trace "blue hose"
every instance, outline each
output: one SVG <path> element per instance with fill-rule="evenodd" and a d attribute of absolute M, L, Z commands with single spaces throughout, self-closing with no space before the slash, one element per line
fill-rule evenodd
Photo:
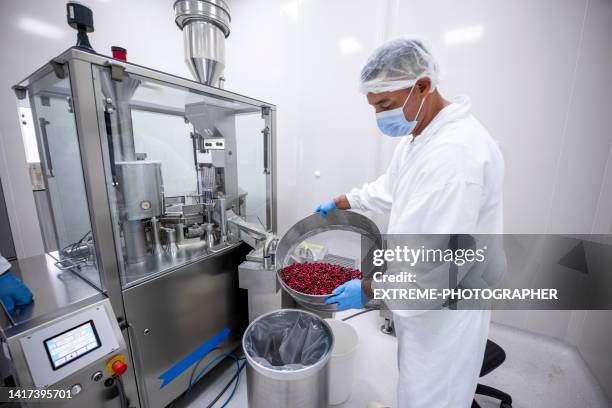
<path fill-rule="evenodd" d="M 233 397 L 238 387 L 240 378 L 240 365 L 239 363 L 240 359 L 233 355 L 231 356 L 236 359 L 235 360 L 237 369 L 237 374 L 235 383 L 233 388 L 228 398 L 227 399 L 220 408 L 225 408 L 229 403 Z"/>
<path fill-rule="evenodd" d="M 222 359 L 227 357 L 231 358 L 235 361 L 237 370 L 236 380 L 232 391 L 227 399 L 220 408 L 225 408 L 234 396 L 239 384 L 240 376 L 240 361 L 245 359 L 245 357 L 238 357 L 232 353 L 225 353 L 216 357 L 206 364 L 198 374 L 197 374 L 189 385 L 187 392 L 188 393 L 190 392 L 194 384 L 200 380 L 204 375 L 209 367 Z"/>

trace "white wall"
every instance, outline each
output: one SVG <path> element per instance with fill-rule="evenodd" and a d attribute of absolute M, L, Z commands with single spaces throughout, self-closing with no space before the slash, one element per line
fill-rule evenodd
<path fill-rule="evenodd" d="M 299 85 L 295 76 L 298 70 L 297 24 L 284 10 L 278 0 L 259 0 L 255 1 L 237 1 L 229 3 L 232 10 L 232 31 L 226 45 L 226 56 L 227 66 L 225 72 L 227 89 L 273 103 L 277 106 L 277 136 L 278 152 L 277 156 L 278 178 L 278 229 L 281 233 L 296 222 L 296 211 L 291 202 L 297 195 L 296 167 L 297 153 L 297 130 L 295 126 L 300 116 L 298 99 Z"/>
<path fill-rule="evenodd" d="M 500 142 L 506 160 L 505 217 L 507 233 L 612 233 L 612 135 L 607 118 L 612 110 L 612 56 L 608 39 L 612 38 L 612 3 L 608 0 L 513 0 L 419 1 L 409 0 L 232 0 L 232 33 L 227 43 L 227 88 L 278 105 L 279 228 L 281 232 L 310 212 L 316 203 L 376 177 L 384 170 L 396 142 L 378 133 L 372 111 L 356 90 L 359 71 L 368 54 L 384 39 L 413 32 L 430 40 L 445 73 L 440 90 L 446 95 L 470 94 L 474 113 Z M 12 92 L 8 88 L 74 42 L 75 33 L 65 25 L 64 0 L 0 2 L 0 39 L 3 55 L 13 56 L 3 66 L 0 81 L 0 170 L 18 253 L 21 257 L 43 252 L 29 184 Z M 124 45 L 132 62 L 189 77 L 183 58 L 181 31 L 173 24 L 172 0 L 89 0 L 95 12 L 96 31 L 91 37 L 95 49 L 108 53 L 111 45 Z M 605 364 L 612 352 L 612 342 L 600 343 L 595 337 L 611 338 L 610 312 L 496 312 L 495 320 L 530 330 L 552 335 L 577 345 L 602 382 L 612 377 L 612 368 Z M 45 38 L 18 28 L 26 16 L 56 26 Z M 475 41 L 452 43 L 462 35 Z"/>
<path fill-rule="evenodd" d="M 232 4 L 234 28 L 228 44 L 228 78 L 231 88 L 249 93 L 262 94 L 279 105 L 280 168 L 291 175 L 281 175 L 281 184 L 295 192 L 296 210 L 292 220 L 307 214 L 317 202 L 374 178 L 384 170 L 396 142 L 378 134 L 370 107 L 356 90 L 359 70 L 372 49 L 386 38 L 414 33 L 427 38 L 439 58 L 444 74 L 441 91 L 448 96 L 464 93 L 471 97 L 474 113 L 500 142 L 507 164 L 505 195 L 507 233 L 575 233 L 608 232 L 612 226 L 612 198 L 610 154 L 612 138 L 601 118 L 610 108 L 610 83 L 606 75 L 612 63 L 604 38 L 610 38 L 609 3 L 604 0 L 547 0 L 535 3 L 526 0 L 511 2 L 473 0 L 459 3 L 449 0 L 431 2 L 358 0 L 266 0 L 262 1 L 234 0 Z M 482 35 L 473 41 L 453 43 L 463 29 Z M 356 45 L 346 54 L 341 52 L 341 42 Z"/>

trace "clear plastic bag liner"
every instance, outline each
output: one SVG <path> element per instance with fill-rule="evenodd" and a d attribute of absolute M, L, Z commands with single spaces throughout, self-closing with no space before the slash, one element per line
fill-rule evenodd
<path fill-rule="evenodd" d="M 267 368 L 279 371 L 295 371 L 313 365 L 322 359 L 331 348 L 333 341 L 333 335 L 320 318 L 297 310 L 281 311 L 266 316 L 252 323 L 245 333 L 244 350 L 253 360 Z"/>

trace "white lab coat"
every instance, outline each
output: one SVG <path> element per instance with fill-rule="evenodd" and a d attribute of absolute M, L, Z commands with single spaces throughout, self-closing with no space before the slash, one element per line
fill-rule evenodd
<path fill-rule="evenodd" d="M 500 150 L 486 130 L 470 113 L 470 103 L 468 97 L 459 97 L 441 111 L 417 138 L 404 137 L 397 147 L 387 171 L 375 181 L 353 190 L 347 196 L 351 208 L 389 213 L 388 234 L 499 234 L 503 232 L 502 191 L 504 164 Z M 421 312 L 398 310 L 393 314 L 399 344 L 398 351 L 399 375 L 398 402 L 400 408 L 467 408 L 471 406 L 480 371 L 490 323 L 490 310 L 434 310 Z"/>
<path fill-rule="evenodd" d="M 0 254 L 0 275 L 1 275 L 5 272 L 11 268 L 11 266 L 10 262 Z"/>

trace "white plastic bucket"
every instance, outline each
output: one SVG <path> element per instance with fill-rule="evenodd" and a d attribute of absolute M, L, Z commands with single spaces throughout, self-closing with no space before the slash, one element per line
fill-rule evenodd
<path fill-rule="evenodd" d="M 348 400 L 351 394 L 354 376 L 354 362 L 356 349 L 359 342 L 359 338 L 356 330 L 349 324 L 340 320 L 334 319 L 325 319 L 331 328 L 334 335 L 334 344 L 330 361 L 329 384 L 329 405 L 335 405 L 340 404 Z"/>

